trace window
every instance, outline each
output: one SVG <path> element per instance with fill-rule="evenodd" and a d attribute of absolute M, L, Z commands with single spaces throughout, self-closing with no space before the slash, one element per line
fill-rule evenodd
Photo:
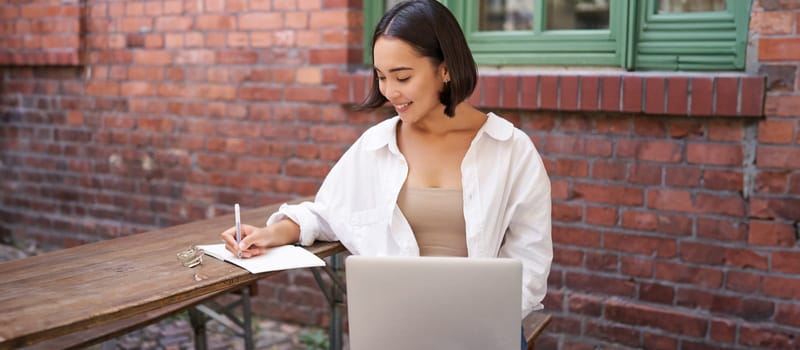
<path fill-rule="evenodd" d="M 751 0 L 470 0 L 439 0 L 449 7 L 461 24 L 476 60 L 481 66 L 538 65 L 608 66 L 636 70 L 743 70 L 745 62 L 745 52 Z M 369 43 L 374 27 L 384 10 L 400 1 L 394 0 L 364 1 L 365 19 L 365 42 Z M 365 61 L 370 62 L 371 52 L 365 52 Z"/>

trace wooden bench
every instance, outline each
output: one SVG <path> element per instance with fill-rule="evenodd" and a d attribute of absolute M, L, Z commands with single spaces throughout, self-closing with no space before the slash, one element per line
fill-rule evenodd
<path fill-rule="evenodd" d="M 187 245 L 207 242 L 209 237 L 217 239 L 216 235 L 234 222 L 230 215 L 151 232 L 109 240 L 49 253 L 34 257 L 0 264 L 0 275 L 5 277 L 0 283 L 0 289 L 10 292 L 0 299 L 0 350 L 21 348 L 30 349 L 79 349 L 113 338 L 158 321 L 181 311 L 188 310 L 222 294 L 239 290 L 272 273 L 254 275 L 232 265 L 211 259 L 204 263 L 205 273 L 212 275 L 210 280 L 191 283 L 174 279 L 172 275 L 184 278 L 193 271 L 180 266 L 174 254 Z M 343 285 L 327 287 L 320 281 L 320 270 L 314 269 L 314 273 L 331 306 L 330 344 L 332 349 L 340 349 L 342 342 L 341 310 Z M 550 321 L 550 316 L 540 312 L 532 312 L 523 319 L 524 336 L 532 350 L 536 339 Z M 333 256 L 346 251 L 339 243 L 319 242 L 308 249 L 321 257 Z M 277 209 L 277 204 L 243 213 L 243 222 L 258 225 L 263 224 L 265 216 Z M 341 264 L 341 255 L 333 258 L 335 271 Z M 125 283 L 138 286 L 132 291 Z M 328 275 L 341 273 L 327 269 Z M 96 298 L 100 298 L 101 306 L 96 305 Z M 96 295 L 88 297 L 83 291 Z M 87 286 L 94 282 L 93 289 Z"/>
<path fill-rule="evenodd" d="M 534 350 L 536 340 L 550 322 L 552 317 L 550 315 L 540 311 L 531 311 L 522 321 L 523 332 L 527 343 L 527 350 Z"/>

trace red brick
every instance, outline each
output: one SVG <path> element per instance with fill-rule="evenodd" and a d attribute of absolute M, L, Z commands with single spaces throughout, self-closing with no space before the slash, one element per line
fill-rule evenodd
<path fill-rule="evenodd" d="M 610 140 L 584 137 L 579 137 L 572 135 L 551 135 L 547 135 L 547 140 L 544 148 L 547 153 L 556 154 L 578 155 L 583 156 L 609 157 L 612 153 L 611 144 Z"/>
<path fill-rule="evenodd" d="M 728 265 L 742 268 L 763 270 L 767 270 L 768 266 L 768 257 L 753 250 L 740 249 L 702 243 L 697 243 L 683 242 L 681 245 L 681 259 L 688 262 L 711 265 Z"/>
<path fill-rule="evenodd" d="M 782 324 L 794 327 L 800 328 L 800 305 L 795 304 L 783 303 L 777 303 L 776 308 L 775 321 Z"/>
<path fill-rule="evenodd" d="M 750 24 L 751 31 L 764 35 L 777 34 L 791 34 L 794 27 L 794 14 L 791 12 L 772 11 L 764 12 L 755 11 L 751 13 Z"/>
<path fill-rule="evenodd" d="M 195 18 L 195 29 L 200 30 L 232 30 L 236 29 L 236 25 L 237 21 L 234 16 L 226 15 L 200 15 Z"/>
<path fill-rule="evenodd" d="M 644 332 L 643 339 L 643 348 L 647 349 L 658 350 L 675 350 L 679 349 L 678 344 L 678 340 L 675 338 L 667 336 L 660 334 L 656 334 Z"/>
<path fill-rule="evenodd" d="M 677 162 L 681 161 L 681 146 L 679 143 L 670 141 L 651 141 L 624 139 L 621 139 L 616 142 L 617 156 L 621 158 L 634 158 L 647 161 L 670 162 Z"/>
<path fill-rule="evenodd" d="M 286 101 L 298 101 L 321 102 L 329 102 L 331 99 L 331 92 L 329 88 L 315 87 L 291 87 L 285 90 L 285 97 Z"/>
<path fill-rule="evenodd" d="M 658 279 L 675 282 L 711 288 L 718 288 L 722 286 L 722 279 L 723 275 L 722 271 L 718 269 L 694 266 L 690 266 L 679 264 L 663 262 L 657 262 L 655 268 L 655 277 Z"/>
<path fill-rule="evenodd" d="M 583 208 L 582 206 L 571 205 L 558 203 L 552 203 L 552 216 L 554 220 L 562 223 L 567 222 L 577 222 L 581 221 L 582 216 Z"/>
<path fill-rule="evenodd" d="M 565 317 L 566 316 L 555 315 L 552 319 L 550 325 L 548 326 L 548 330 L 552 329 L 552 331 L 556 332 L 569 334 L 576 335 L 580 335 L 580 330 L 582 322 L 577 319 Z M 583 347 L 575 347 L 574 345 L 569 349 L 581 350 L 587 348 Z M 568 346 L 573 344 L 565 344 Z"/>
<path fill-rule="evenodd" d="M 743 96 L 749 96 L 754 97 L 743 100 L 743 104 L 748 101 L 759 102 L 761 108 L 763 108 L 764 94 L 765 89 L 772 92 L 783 91 L 794 91 L 796 85 L 797 69 L 796 65 L 776 64 L 761 64 L 758 70 L 758 76 L 754 77 L 743 77 L 742 82 Z M 746 89 L 754 92 L 745 94 Z"/>
<path fill-rule="evenodd" d="M 580 77 L 580 111 L 594 111 L 598 110 L 599 104 L 599 83 L 600 77 L 585 75 Z"/>
<path fill-rule="evenodd" d="M 584 255 L 582 251 L 554 247 L 554 263 L 560 266 L 572 266 L 583 267 L 583 259 Z"/>
<path fill-rule="evenodd" d="M 115 82 L 91 81 L 87 83 L 86 92 L 88 95 L 105 96 L 114 96 L 119 95 L 119 84 Z"/>
<path fill-rule="evenodd" d="M 747 242 L 750 244 L 765 246 L 776 246 L 791 247 L 796 244 L 795 229 L 792 224 L 775 222 L 771 221 L 751 220 L 749 227 L 748 238 Z"/>
<path fill-rule="evenodd" d="M 716 100 L 715 115 L 734 116 L 738 114 L 739 78 L 729 77 L 718 77 L 716 80 L 716 86 L 715 90 L 716 94 Z"/>
<path fill-rule="evenodd" d="M 778 117 L 786 117 L 795 118 L 797 115 L 797 111 L 800 110 L 800 95 L 767 95 L 765 101 L 764 114 L 771 117 L 773 116 Z"/>
<path fill-rule="evenodd" d="M 794 140 L 796 122 L 793 120 L 771 119 L 766 119 L 759 122 L 758 133 L 758 139 L 760 143 L 771 144 L 791 144 Z"/>
<path fill-rule="evenodd" d="M 658 165 L 646 164 L 636 162 L 636 163 L 630 165 L 629 176 L 628 180 L 634 183 L 656 185 L 662 183 L 662 167 Z"/>
<path fill-rule="evenodd" d="M 705 336 L 708 327 L 708 323 L 703 316 L 698 317 L 691 314 L 664 308 L 660 308 L 637 304 L 625 301 L 611 299 L 606 304 L 606 318 L 612 321 L 627 324 L 638 327 L 643 326 L 647 326 L 661 329 L 666 331 L 672 333 L 694 337 L 701 337 Z"/>
<path fill-rule="evenodd" d="M 613 181 L 622 181 L 626 179 L 627 167 L 627 163 L 619 161 L 605 161 L 597 160 L 592 163 L 592 178 L 599 179 L 603 179 Z"/>
<path fill-rule="evenodd" d="M 648 258 L 642 258 L 630 256 L 621 256 L 621 270 L 624 275 L 643 278 L 652 278 L 654 271 L 653 264 L 653 260 Z"/>
<path fill-rule="evenodd" d="M 569 296 L 567 303 L 568 310 L 573 313 L 591 316 L 601 316 L 603 305 L 603 299 L 593 296 L 580 294 L 576 293 Z"/>
<path fill-rule="evenodd" d="M 624 76 L 623 80 L 622 107 L 622 112 L 639 112 L 643 111 L 642 101 L 643 93 L 642 89 L 643 87 L 643 78 L 636 76 Z"/>
<path fill-rule="evenodd" d="M 357 51 L 343 48 L 322 48 L 316 49 L 309 49 L 309 64 L 338 64 L 347 63 L 351 57 L 361 57 Z"/>
<path fill-rule="evenodd" d="M 223 51 L 216 51 L 216 62 L 219 64 L 241 64 L 246 65 L 255 64 L 258 60 L 258 53 L 253 50 L 227 50 Z"/>
<path fill-rule="evenodd" d="M 759 39 L 758 52 L 758 59 L 761 61 L 793 61 L 800 60 L 800 38 L 795 38 L 763 38 Z"/>
<path fill-rule="evenodd" d="M 598 294 L 619 296 L 628 297 L 632 297 L 635 291 L 635 287 L 631 280 L 610 277 L 598 274 L 587 274 L 576 272 L 567 272 L 566 276 L 565 285 L 574 292 L 589 292 Z"/>
<path fill-rule="evenodd" d="M 558 76 L 552 75 L 545 75 L 540 77 L 540 98 L 541 108 L 551 110 L 558 110 Z"/>
<path fill-rule="evenodd" d="M 521 89 L 520 93 L 521 99 L 521 107 L 527 109 L 535 109 L 539 107 L 538 100 L 538 76 L 522 76 L 521 81 Z"/>
<path fill-rule="evenodd" d="M 742 142 L 744 138 L 744 126 L 740 121 L 722 120 L 713 120 L 708 123 L 708 139 L 712 141 L 725 141 Z"/>
<path fill-rule="evenodd" d="M 577 183 L 573 184 L 574 195 L 588 202 L 612 204 L 636 206 L 643 204 L 643 189 L 627 186 L 602 185 L 596 184 Z"/>
<path fill-rule="evenodd" d="M 481 77 L 482 83 L 482 101 L 481 106 L 488 108 L 495 108 L 500 107 L 499 101 L 500 97 L 500 77 L 492 75 L 486 75 Z"/>
<path fill-rule="evenodd" d="M 644 112 L 651 114 L 663 114 L 665 111 L 665 79 L 658 77 L 647 77 L 645 80 L 645 87 L 646 91 Z"/>
<path fill-rule="evenodd" d="M 687 162 L 698 164 L 740 166 L 743 160 L 743 150 L 741 145 L 714 144 L 700 143 L 689 143 L 687 146 Z"/>
<path fill-rule="evenodd" d="M 770 276 L 766 276 L 762 286 L 763 294 L 766 296 L 796 300 L 800 297 L 800 279 L 794 278 L 787 278 Z"/>
<path fill-rule="evenodd" d="M 667 128 L 664 120 L 657 119 L 653 118 L 635 118 L 633 121 L 634 130 L 634 134 L 638 136 L 660 138 L 664 138 L 667 133 Z"/>
<path fill-rule="evenodd" d="M 576 177 L 580 178 L 588 176 L 588 163 L 586 160 L 582 160 L 565 158 L 560 158 L 556 160 L 556 167 L 553 173 L 557 175 L 569 177 Z"/>
<path fill-rule="evenodd" d="M 598 133 L 607 134 L 626 135 L 630 134 L 631 119 L 620 117 L 605 116 L 594 119 L 595 129 Z"/>
<path fill-rule="evenodd" d="M 559 130 L 567 133 L 589 133 L 592 129 L 592 123 L 591 119 L 584 117 L 586 116 L 572 114 L 568 114 L 561 118 L 561 122 L 559 126 Z"/>
<path fill-rule="evenodd" d="M 668 239 L 649 236 L 630 234 L 619 234 L 607 232 L 604 237 L 603 247 L 609 249 L 617 251 L 656 257 L 667 258 L 675 257 L 677 253 L 676 241 L 673 239 Z"/>
<path fill-rule="evenodd" d="M 565 181 L 552 179 L 551 182 L 551 195 L 553 199 L 567 199 L 571 197 L 569 189 L 569 183 Z"/>
<path fill-rule="evenodd" d="M 585 268 L 589 270 L 611 272 L 617 272 L 619 264 L 619 257 L 615 254 L 597 253 L 591 252 L 585 252 Z"/>
<path fill-rule="evenodd" d="M 741 80 L 741 97 L 740 95 L 741 108 L 740 115 L 747 116 L 762 116 L 764 111 L 765 83 L 763 77 L 743 77 Z"/>
<path fill-rule="evenodd" d="M 726 284 L 725 288 L 729 290 L 744 293 L 755 293 L 759 292 L 763 281 L 763 275 L 750 272 L 746 272 L 733 270 L 729 270 L 727 273 Z"/>
<path fill-rule="evenodd" d="M 647 193 L 648 202 L 647 207 L 655 209 L 663 210 L 680 211 L 691 212 L 693 207 L 691 193 L 687 191 L 650 189 Z"/>
<path fill-rule="evenodd" d="M 237 15 L 238 30 L 275 30 L 283 27 L 283 14 L 279 12 L 255 12 L 253 13 L 241 13 Z"/>
<path fill-rule="evenodd" d="M 759 193 L 785 194 L 787 191 L 787 185 L 791 183 L 788 171 L 777 171 L 773 172 L 767 171 L 761 171 L 756 174 L 755 181 L 755 191 Z"/>
<path fill-rule="evenodd" d="M 763 219 L 770 219 L 774 218 L 792 220 L 796 220 L 800 215 L 800 199 L 792 198 L 773 198 L 751 197 L 750 204 L 750 216 L 753 217 Z"/>
<path fill-rule="evenodd" d="M 665 184 L 670 186 L 679 187 L 696 187 L 700 185 L 702 175 L 702 171 L 696 167 L 684 166 L 667 166 L 665 169 Z"/>
<path fill-rule="evenodd" d="M 784 349 L 789 349 L 797 346 L 797 338 L 800 337 L 797 333 L 788 333 L 770 326 L 764 326 L 753 324 L 741 324 L 739 334 L 739 342 L 741 345 L 761 348 Z"/>
<path fill-rule="evenodd" d="M 521 94 L 519 90 L 520 82 L 520 77 L 516 75 L 511 76 L 507 75 L 502 77 L 502 88 L 503 94 L 501 97 L 501 103 L 502 108 L 511 109 L 516 109 L 520 107 L 520 103 L 519 98 Z"/>
<path fill-rule="evenodd" d="M 167 51 L 159 50 L 138 50 L 133 52 L 133 62 L 137 64 L 148 65 L 166 65 L 172 63 L 172 53 Z"/>
<path fill-rule="evenodd" d="M 270 87 L 254 87 L 244 86 L 239 89 L 238 93 L 238 97 L 244 100 L 261 101 L 274 101 L 282 99 L 282 89 Z"/>
<path fill-rule="evenodd" d="M 744 179 L 742 173 L 738 171 L 727 171 L 707 170 L 703 172 L 703 175 L 704 188 L 713 190 L 734 191 L 742 191 Z"/>
<path fill-rule="evenodd" d="M 764 169 L 770 168 L 777 169 L 791 169 L 793 170 L 800 169 L 800 148 L 795 147 L 759 145 L 757 149 L 756 161 L 757 167 Z"/>
<path fill-rule="evenodd" d="M 696 211 L 700 213 L 715 214 L 734 216 L 744 216 L 746 211 L 746 207 L 744 199 L 738 195 L 720 195 L 705 193 L 697 193 L 695 201 L 695 205 Z"/>
<path fill-rule="evenodd" d="M 577 110 L 578 106 L 578 87 L 579 77 L 572 75 L 563 75 L 559 77 L 560 81 L 559 85 L 560 87 L 560 92 L 558 104 L 560 110 Z"/>
<path fill-rule="evenodd" d="M 618 218 L 618 209 L 611 207 L 601 207 L 587 206 L 586 211 L 585 219 L 586 223 L 596 225 L 607 226 L 611 227 L 616 225 Z"/>
<path fill-rule="evenodd" d="M 600 233 L 593 230 L 553 225 L 552 231 L 553 241 L 555 243 L 573 246 L 592 247 L 600 247 Z"/>
<path fill-rule="evenodd" d="M 675 291 L 674 287 L 655 283 L 641 283 L 640 285 L 639 300 L 669 305 L 672 304 L 675 297 Z"/>
<path fill-rule="evenodd" d="M 691 107 L 689 115 L 694 116 L 704 116 L 711 115 L 712 111 L 713 91 L 713 82 L 711 78 L 691 78 L 691 92 L 690 101 Z"/>
<path fill-rule="evenodd" d="M 590 337 L 593 339 L 597 339 L 618 345 L 634 347 L 638 347 L 640 344 L 640 330 L 632 327 L 627 327 L 619 326 L 612 324 L 602 323 L 588 319 L 584 327 L 584 336 Z"/>
<path fill-rule="evenodd" d="M 667 99 L 666 114 L 677 115 L 684 115 L 688 114 L 688 78 L 682 77 L 672 77 L 667 79 Z"/>
<path fill-rule="evenodd" d="M 603 76 L 601 80 L 601 90 L 602 100 L 601 109 L 607 111 L 621 111 L 620 98 L 621 76 Z"/>
<path fill-rule="evenodd" d="M 731 343 L 736 342 L 736 324 L 734 321 L 726 319 L 711 319 L 710 326 L 709 335 L 711 339 L 718 342 Z"/>
<path fill-rule="evenodd" d="M 800 252 L 794 251 L 777 251 L 772 253 L 772 271 L 776 271 L 800 275 Z"/>
<path fill-rule="evenodd" d="M 311 131 L 312 139 L 317 142 L 326 143 L 351 143 L 357 139 L 360 134 L 359 130 L 351 127 L 331 126 L 312 126 Z"/>
<path fill-rule="evenodd" d="M 675 304 L 678 306 L 694 309 L 709 310 L 711 309 L 714 301 L 714 295 L 706 291 L 688 288 L 679 288 L 675 297 Z"/>

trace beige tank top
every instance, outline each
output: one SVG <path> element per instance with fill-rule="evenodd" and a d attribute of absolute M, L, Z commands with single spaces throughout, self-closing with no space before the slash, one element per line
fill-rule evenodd
<path fill-rule="evenodd" d="M 397 204 L 410 225 L 415 235 L 419 248 L 421 256 L 467 256 L 466 231 L 463 209 L 463 199 L 461 190 L 429 188 L 408 188 L 404 186 L 399 195 Z"/>

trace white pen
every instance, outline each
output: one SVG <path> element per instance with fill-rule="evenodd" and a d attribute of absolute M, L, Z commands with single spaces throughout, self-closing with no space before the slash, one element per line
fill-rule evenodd
<path fill-rule="evenodd" d="M 242 254 L 240 246 L 241 238 L 241 231 L 240 210 L 239 205 L 237 202 L 234 207 L 235 213 L 236 238 L 238 257 L 241 258 Z"/>

